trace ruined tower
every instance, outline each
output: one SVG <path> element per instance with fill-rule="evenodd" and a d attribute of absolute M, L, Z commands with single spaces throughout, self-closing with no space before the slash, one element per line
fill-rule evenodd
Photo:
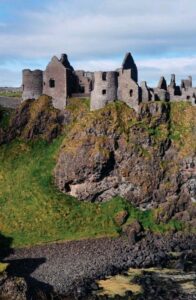
<path fill-rule="evenodd" d="M 42 94 L 43 88 L 43 72 L 40 70 L 31 71 L 30 69 L 24 69 L 22 75 L 22 86 L 23 90 L 22 97 L 23 100 L 32 99 L 37 99 Z"/>
<path fill-rule="evenodd" d="M 95 72 L 94 75 L 94 88 L 92 92 L 91 93 L 91 110 L 94 110 L 99 109 L 105 106 L 106 104 L 114 101 L 117 100 L 117 85 L 118 87 L 117 79 L 118 73 L 113 71 L 111 72 Z"/>

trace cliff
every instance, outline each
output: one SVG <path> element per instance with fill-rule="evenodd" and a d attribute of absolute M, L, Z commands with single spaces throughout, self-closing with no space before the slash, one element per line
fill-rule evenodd
<path fill-rule="evenodd" d="M 43 95 L 36 101 L 29 100 L 24 102 L 12 115 L 10 120 L 5 114 L 0 115 L 1 119 L 0 143 L 7 143 L 16 138 L 26 142 L 42 139 L 51 143 L 58 135 L 62 136 L 57 142 L 58 148 L 55 153 L 56 165 L 53 171 L 53 181 L 60 191 L 69 196 L 73 196 L 82 202 L 104 202 L 119 195 L 140 209 L 152 209 L 157 222 L 167 222 L 172 219 L 179 220 L 190 225 L 190 229 L 195 227 L 196 203 L 196 108 L 185 102 L 168 103 L 164 102 L 153 102 L 141 105 L 139 114 L 121 102 L 112 103 L 97 111 L 90 112 L 87 100 L 70 99 L 64 114 L 52 107 L 51 98 Z M 45 192 L 51 190 L 51 184 Z M 47 156 L 50 161 L 55 158 Z"/>
<path fill-rule="evenodd" d="M 158 220 L 167 221 L 173 217 L 186 221 L 193 222 L 196 211 L 195 202 L 196 198 L 196 108 L 186 103 L 171 103 L 155 102 L 141 105 L 139 115 L 122 103 L 117 102 L 109 105 L 98 111 L 86 114 L 74 123 L 64 140 L 60 151 L 57 164 L 54 171 L 56 184 L 60 190 L 73 196 L 80 200 L 94 201 L 102 202 L 119 195 L 141 208 L 155 208 Z"/>
<path fill-rule="evenodd" d="M 14 112 L 10 110 L 3 108 L 0 111 L 0 129 L 0 144 L 4 142 L 8 142 L 18 137 L 22 138 L 26 140 L 31 140 L 37 137 L 50 141 L 58 136 L 61 132 L 63 119 L 60 111 L 53 107 L 51 98 L 47 96 L 43 95 L 37 101 L 31 100 L 24 101 Z"/>

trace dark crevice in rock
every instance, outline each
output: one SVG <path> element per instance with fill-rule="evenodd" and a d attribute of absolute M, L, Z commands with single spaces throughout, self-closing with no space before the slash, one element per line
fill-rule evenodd
<path fill-rule="evenodd" d="M 110 152 L 110 156 L 106 163 L 103 167 L 101 171 L 101 174 L 99 180 L 100 181 L 104 178 L 110 175 L 111 172 L 115 169 L 115 165 L 116 165 L 114 152 L 112 152 L 114 151 Z"/>

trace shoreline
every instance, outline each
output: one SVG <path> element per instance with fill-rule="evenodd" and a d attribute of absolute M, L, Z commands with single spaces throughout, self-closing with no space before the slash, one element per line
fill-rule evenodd
<path fill-rule="evenodd" d="M 42 291 L 46 294 L 67 295 L 78 295 L 83 296 L 87 291 L 93 282 L 99 279 L 114 275 L 130 268 L 131 267 L 136 268 L 157 267 L 162 267 L 167 263 L 170 252 L 194 251 L 194 247 L 196 244 L 196 235 L 186 235 L 180 232 L 164 235 L 148 233 L 140 237 L 136 243 L 131 243 L 123 236 L 116 238 L 103 238 L 74 241 L 70 241 L 62 243 L 46 244 L 29 248 L 24 248 L 14 249 L 14 253 L 6 257 L 3 261 L 10 264 L 7 271 L 9 276 L 20 277 L 24 278 L 30 293 L 35 293 L 37 289 Z"/>

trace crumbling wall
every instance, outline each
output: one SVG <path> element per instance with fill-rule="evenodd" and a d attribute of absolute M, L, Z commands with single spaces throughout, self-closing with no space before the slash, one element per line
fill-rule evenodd
<path fill-rule="evenodd" d="M 74 93 L 83 93 L 90 96 L 90 94 L 93 88 L 93 73 L 89 72 L 86 72 L 82 70 L 78 70 L 74 72 L 75 78 L 75 83 L 73 89 Z"/>
<path fill-rule="evenodd" d="M 119 71 L 118 82 L 118 99 L 126 103 L 129 107 L 133 108 L 137 111 L 138 111 L 140 99 L 140 89 L 138 84 L 132 79 L 131 78 L 131 70 L 121 70 Z"/>
<path fill-rule="evenodd" d="M 30 69 L 24 69 L 22 75 L 22 86 L 23 90 L 22 97 L 23 100 L 32 99 L 38 99 L 41 94 L 42 96 L 43 88 L 43 72 L 40 70 L 31 71 Z"/>
<path fill-rule="evenodd" d="M 22 100 L 21 98 L 0 96 L 0 106 L 7 108 L 15 109 L 21 104 Z"/>
<path fill-rule="evenodd" d="M 181 88 L 183 89 L 187 89 L 192 88 L 192 77 L 190 76 L 189 75 L 188 79 L 183 79 L 181 82 Z"/>
<path fill-rule="evenodd" d="M 66 101 L 67 97 L 71 95 L 72 76 L 72 72 L 71 69 L 67 69 L 62 62 L 58 60 L 58 58 L 54 56 L 44 72 L 43 81 L 43 93 L 47 95 L 52 97 L 53 100 L 53 104 L 55 108 L 62 109 L 66 106 Z"/>
<path fill-rule="evenodd" d="M 147 85 L 146 81 L 142 81 L 144 82 L 141 82 L 140 86 L 141 88 L 141 92 L 140 96 L 142 97 L 140 97 L 142 102 L 147 102 L 151 100 L 151 96 L 150 91 Z"/>
<path fill-rule="evenodd" d="M 155 88 L 153 89 L 154 95 L 154 100 L 157 101 L 159 100 L 164 101 L 169 101 L 170 99 L 170 95 L 167 90 L 167 83 L 164 77 L 162 76 L 159 81 L 157 88 Z"/>

